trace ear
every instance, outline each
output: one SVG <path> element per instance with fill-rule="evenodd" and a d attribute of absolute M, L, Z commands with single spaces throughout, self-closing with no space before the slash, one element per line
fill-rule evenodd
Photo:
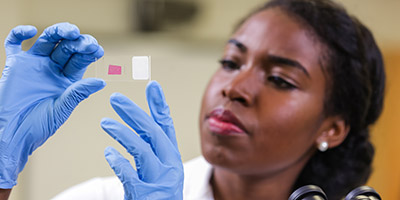
<path fill-rule="evenodd" d="M 316 140 L 316 147 L 318 148 L 319 144 L 323 142 L 327 142 L 328 144 L 328 149 L 333 148 L 341 144 L 345 139 L 350 129 L 350 125 L 346 124 L 345 120 L 338 116 L 333 116 L 335 117 L 329 117 L 325 119 L 321 127 L 322 128 Z"/>

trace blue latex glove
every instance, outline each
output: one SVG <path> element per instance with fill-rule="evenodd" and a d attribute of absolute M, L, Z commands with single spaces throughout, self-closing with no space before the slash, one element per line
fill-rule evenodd
<path fill-rule="evenodd" d="M 86 98 L 91 94 L 105 87 L 105 82 L 99 79 L 81 79 L 86 68 L 90 63 L 101 57 L 104 53 L 103 49 L 92 36 L 80 34 L 79 29 L 74 25 L 67 23 L 60 23 L 47 28 L 31 48 L 26 52 L 21 50 L 21 43 L 25 40 L 33 37 L 37 32 L 36 28 L 32 26 L 18 26 L 12 30 L 5 41 L 6 57 L 6 65 L 0 80 L 0 188 L 8 189 L 15 185 L 19 173 L 23 170 L 30 154 L 40 146 L 65 122 L 79 102 Z"/>
<path fill-rule="evenodd" d="M 105 157 L 112 168 L 123 184 L 125 193 L 125 200 L 141 200 L 146 199 L 157 200 L 161 199 L 176 200 L 182 199 L 183 181 L 183 167 L 175 136 L 175 132 L 168 105 L 167 105 L 161 88 L 157 82 L 150 82 L 146 89 L 147 99 L 152 117 L 151 117 L 133 102 L 123 95 L 116 93 L 111 96 L 110 101 L 113 108 L 119 115 L 138 135 L 134 133 L 131 129 L 112 119 L 104 118 L 101 123 L 102 128 L 112 137 L 125 147 L 134 158 L 137 170 L 132 167 L 128 160 L 112 147 L 107 147 L 105 151 Z"/>

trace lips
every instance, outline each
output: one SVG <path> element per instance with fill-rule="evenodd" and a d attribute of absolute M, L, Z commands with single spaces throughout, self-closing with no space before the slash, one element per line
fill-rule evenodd
<path fill-rule="evenodd" d="M 244 127 L 241 123 L 231 111 L 220 108 L 212 111 L 207 118 L 210 131 L 218 135 L 229 135 L 246 134 L 246 131 Z"/>

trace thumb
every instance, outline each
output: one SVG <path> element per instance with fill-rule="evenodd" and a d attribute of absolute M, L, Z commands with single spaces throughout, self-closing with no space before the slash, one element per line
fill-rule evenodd
<path fill-rule="evenodd" d="M 6 55 L 9 56 L 9 55 L 17 53 L 21 51 L 21 43 L 25 40 L 32 38 L 37 33 L 37 29 L 35 27 L 27 25 L 20 25 L 11 30 L 5 41 L 5 47 Z"/>
<path fill-rule="evenodd" d="M 129 161 L 122 156 L 117 150 L 112 147 L 107 147 L 104 152 L 105 157 L 110 166 L 113 170 L 114 172 L 123 184 L 124 184 L 130 181 L 139 181 L 139 178 L 137 173 L 132 166 Z"/>
<path fill-rule="evenodd" d="M 77 105 L 83 100 L 87 98 L 92 94 L 104 88 L 106 84 L 103 80 L 95 78 L 87 78 L 76 82 L 68 87 L 64 92 L 55 102 L 54 106 L 55 126 L 58 127 L 62 125 L 68 118 Z"/>

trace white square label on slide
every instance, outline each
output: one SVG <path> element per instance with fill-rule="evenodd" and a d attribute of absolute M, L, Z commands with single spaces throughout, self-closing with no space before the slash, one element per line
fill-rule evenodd
<path fill-rule="evenodd" d="M 150 57 L 148 56 L 133 56 L 132 59 L 132 76 L 134 80 L 148 80 L 150 76 Z"/>

